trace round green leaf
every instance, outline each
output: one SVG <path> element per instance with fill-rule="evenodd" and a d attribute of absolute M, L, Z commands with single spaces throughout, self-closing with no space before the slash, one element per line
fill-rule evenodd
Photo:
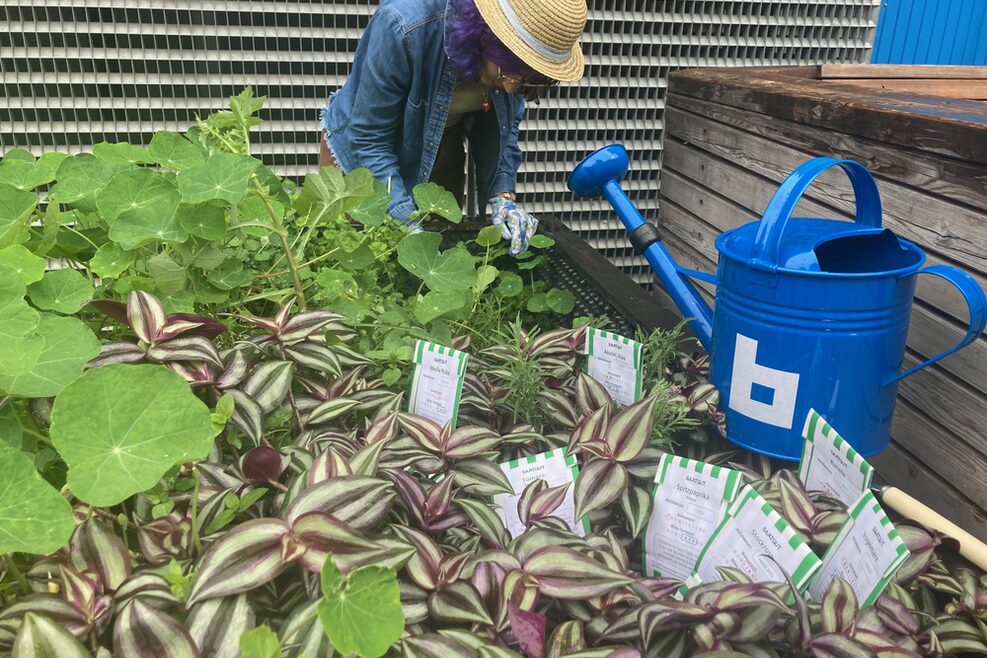
<path fill-rule="evenodd" d="M 496 279 L 500 271 L 499 269 L 491 265 L 482 265 L 477 270 L 477 281 L 474 288 L 475 295 L 478 295 L 484 292 Z"/>
<path fill-rule="evenodd" d="M 225 235 L 227 229 L 225 211 L 223 207 L 216 203 L 205 203 L 192 205 L 182 204 L 178 210 L 178 216 L 179 222 L 183 229 L 193 235 L 209 241 L 221 240 Z"/>
<path fill-rule="evenodd" d="M 4 266 L 9 267 L 12 273 L 22 280 L 25 285 L 40 281 L 44 275 L 47 264 L 45 259 L 38 256 L 22 245 L 18 244 L 0 250 L 0 269 L 4 269 Z"/>
<path fill-rule="evenodd" d="M 567 314 L 573 311 L 575 304 L 575 298 L 573 293 L 568 290 L 555 288 L 548 291 L 546 295 L 546 303 L 549 309 L 560 314 Z"/>
<path fill-rule="evenodd" d="M 547 236 L 540 234 L 536 234 L 529 239 L 529 247 L 534 248 L 547 248 L 552 246 L 555 244 L 555 240 Z"/>
<path fill-rule="evenodd" d="M 6 152 L 0 160 L 0 161 L 5 163 L 15 161 L 21 161 L 29 163 L 34 163 L 36 159 L 34 155 L 29 151 L 23 148 L 15 148 Z"/>
<path fill-rule="evenodd" d="M 24 191 L 5 183 L 0 183 L 0 249 L 15 244 L 26 242 L 29 236 L 28 231 L 29 220 L 38 203 L 39 199 L 35 193 Z"/>
<path fill-rule="evenodd" d="M 320 289 L 320 296 L 326 301 L 331 302 L 342 297 L 356 297 L 359 293 L 359 287 L 353 276 L 347 272 L 339 270 L 330 270 L 326 269 L 319 272 L 316 278 L 316 282 Z"/>
<path fill-rule="evenodd" d="M 233 204 L 238 203 L 245 193 L 252 173 L 259 162 L 248 156 L 228 153 L 216 153 L 201 164 L 189 168 L 179 173 L 178 182 L 182 198 L 185 203 L 194 204 L 214 199 L 220 199 Z"/>
<path fill-rule="evenodd" d="M 139 169 L 120 172 L 112 177 L 105 187 L 97 196 L 96 201 L 99 212 L 110 225 L 110 237 L 124 248 L 130 250 L 152 240 L 181 242 L 187 239 L 187 234 L 178 223 L 176 211 L 180 200 L 180 194 L 174 183 L 164 174 L 147 169 Z"/>
<path fill-rule="evenodd" d="M 4 340 L 0 340 L 0 376 L 11 378 L 15 378 L 31 371 L 36 365 L 45 346 L 45 339 L 39 334 L 33 333 L 26 336 Z"/>
<path fill-rule="evenodd" d="M 405 236 L 397 246 L 398 261 L 403 267 L 424 281 L 432 291 L 446 291 L 467 290 L 475 285 L 477 276 L 475 268 L 476 259 L 465 248 L 457 247 L 440 253 L 439 248 L 442 238 L 440 234 L 431 231 Z"/>
<path fill-rule="evenodd" d="M 208 272 L 207 279 L 212 285 L 221 290 L 228 291 L 249 284 L 253 279 L 253 275 L 248 271 L 244 270 L 242 262 L 234 258 L 231 258 L 224 261 L 221 266 Z"/>
<path fill-rule="evenodd" d="M 343 250 L 338 251 L 334 257 L 339 264 L 348 269 L 356 271 L 368 267 L 374 263 L 375 259 L 374 255 L 370 247 L 367 243 L 362 243 L 351 251 Z"/>
<path fill-rule="evenodd" d="M 155 134 L 148 147 L 148 154 L 157 164 L 176 170 L 183 170 L 202 163 L 205 157 L 202 151 L 181 134 L 169 131 L 162 131 Z"/>
<path fill-rule="evenodd" d="M 101 142 L 93 146 L 92 153 L 99 160 L 108 164 L 127 165 L 135 165 L 153 162 L 153 159 L 145 148 L 134 146 L 126 142 L 116 143 Z"/>
<path fill-rule="evenodd" d="M 0 553 L 21 552 L 37 554 L 46 554 L 56 551 L 68 542 L 75 525 L 71 506 L 55 489 L 38 474 L 30 456 L 18 449 L 0 445 L 0 530 Z"/>
<path fill-rule="evenodd" d="M 136 256 L 134 252 L 125 250 L 114 242 L 107 242 L 100 247 L 90 261 L 89 266 L 92 272 L 103 278 L 117 278 L 134 264 Z"/>
<path fill-rule="evenodd" d="M 0 390 L 10 394 L 25 397 L 52 397 L 80 377 L 85 364 L 100 352 L 99 342 L 88 327 L 77 318 L 42 314 L 36 331 L 44 341 L 44 345 L 32 369 L 15 376 L 0 375 Z"/>
<path fill-rule="evenodd" d="M 412 193 L 420 217 L 426 217 L 432 215 L 442 217 L 454 223 L 460 223 L 462 219 L 462 210 L 459 206 L 454 195 L 437 184 L 431 182 L 417 185 L 413 188 Z"/>
<path fill-rule="evenodd" d="M 492 225 L 486 227 L 479 231 L 475 242 L 480 246 L 485 247 L 495 246 L 501 242 L 503 236 L 501 226 Z"/>
<path fill-rule="evenodd" d="M 426 324 L 453 311 L 463 309 L 467 303 L 467 295 L 461 291 L 430 291 L 415 305 L 414 312 L 415 317 L 421 324 Z"/>
<path fill-rule="evenodd" d="M 93 285 L 77 270 L 66 268 L 46 272 L 41 281 L 31 284 L 27 290 L 32 303 L 39 308 L 69 314 L 77 312 L 93 298 Z"/>
<path fill-rule="evenodd" d="M 51 439 L 68 466 L 68 485 L 75 495 L 93 505 L 102 506 L 114 505 L 137 493 L 150 489 L 174 465 L 205 458 L 211 448 L 213 433 L 209 409 L 191 391 L 183 379 L 163 366 L 143 365 L 111 365 L 90 370 L 56 397 L 52 413 Z"/>
<path fill-rule="evenodd" d="M 526 305 L 527 311 L 534 313 L 542 313 L 548 310 L 546 295 L 545 293 L 536 293 L 529 298 Z"/>
<path fill-rule="evenodd" d="M 4 160 L 0 167 L 0 181 L 9 184 L 22 190 L 29 191 L 33 190 L 37 187 L 49 183 L 54 180 L 60 164 L 69 157 L 66 153 L 53 152 L 44 155 L 35 162 L 23 160 Z"/>
<path fill-rule="evenodd" d="M 148 272 L 155 281 L 157 291 L 162 294 L 169 295 L 184 289 L 187 278 L 187 271 L 172 259 L 168 254 L 162 253 L 149 258 L 147 262 Z"/>
<path fill-rule="evenodd" d="M 511 272 L 501 272 L 500 277 L 500 282 L 495 290 L 501 296 L 507 298 L 513 297 L 521 293 L 524 286 L 523 280 L 518 274 Z"/>
<path fill-rule="evenodd" d="M 56 182 L 49 191 L 49 199 L 56 200 L 62 203 L 73 203 L 85 198 L 92 197 L 104 188 L 114 171 L 113 167 L 108 166 L 89 153 L 74 155 L 62 162 L 56 174 Z"/>
<path fill-rule="evenodd" d="M 330 558 L 324 561 L 321 582 L 325 598 L 318 604 L 318 615 L 333 645 L 343 655 L 356 654 L 364 658 L 378 658 L 386 653 L 389 647 L 400 638 L 404 630 L 404 616 L 400 600 L 400 591 L 395 570 L 372 566 L 355 569 L 344 578 Z"/>

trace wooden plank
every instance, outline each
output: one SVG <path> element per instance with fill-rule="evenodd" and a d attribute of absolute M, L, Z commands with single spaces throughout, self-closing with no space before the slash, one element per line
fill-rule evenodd
<path fill-rule="evenodd" d="M 925 458 L 917 458 L 893 441 L 884 451 L 868 459 L 877 469 L 878 476 L 888 483 L 899 488 L 934 509 L 947 518 L 982 540 L 987 541 L 987 513 L 974 502 L 958 493 L 950 483 L 931 472 L 924 464 Z"/>
<path fill-rule="evenodd" d="M 987 215 L 962 206 L 924 195 L 918 191 L 884 179 L 878 181 L 884 212 L 884 225 L 896 232 L 899 236 L 948 254 L 955 260 L 976 271 L 987 272 L 987 219 Z M 809 154 L 790 148 L 754 134 L 741 131 L 670 106 L 666 111 L 666 133 L 740 165 L 778 183 L 789 173 L 808 159 Z M 811 198 L 847 212 L 854 212 L 855 206 L 853 191 L 841 170 L 827 172 L 818 178 L 807 194 Z"/>
<path fill-rule="evenodd" d="M 733 106 L 774 117 L 914 148 L 918 148 L 982 164 L 987 158 L 987 107 L 975 101 L 950 100 L 928 103 L 928 96 L 906 100 L 891 92 L 873 92 L 848 86 L 843 89 L 822 81 L 796 78 L 781 78 L 776 74 L 759 74 L 753 69 L 692 69 L 671 74 L 669 82 L 668 96 L 683 95 Z"/>
<path fill-rule="evenodd" d="M 936 365 L 904 379 L 899 389 L 899 404 L 896 409 L 894 435 L 899 441 L 915 454 L 927 455 L 927 467 L 956 484 L 958 489 L 974 500 L 987 500 L 987 438 L 981 428 L 987 427 L 987 395 L 974 393 L 950 378 Z M 676 258 L 685 257 L 688 267 L 708 272 L 715 270 L 715 252 L 711 245 L 717 234 L 716 230 L 672 200 L 680 192 L 669 178 L 667 169 L 663 177 L 668 181 L 663 186 L 663 223 L 676 237 L 675 241 L 667 240 Z M 918 361 L 913 353 L 905 356 L 904 368 L 912 367 Z"/>
<path fill-rule="evenodd" d="M 987 79 L 987 67 L 979 66 L 918 65 L 869 64 L 824 64 L 819 67 L 819 79 L 848 78 L 853 79 L 862 78 L 932 79 Z"/>
<path fill-rule="evenodd" d="M 756 174 L 737 164 L 711 154 L 695 145 L 687 145 L 672 135 L 666 135 L 664 169 L 678 172 L 700 184 L 700 186 L 736 203 L 740 208 L 718 207 L 699 214 L 722 231 L 758 218 L 777 188 L 777 182 Z M 928 302 L 963 325 L 968 321 L 968 309 L 953 287 L 937 277 L 921 276 L 917 289 L 917 298 Z M 837 210 L 804 197 L 796 209 L 796 213 L 802 216 L 818 216 L 849 219 L 851 214 L 844 210 Z M 987 277 L 975 271 L 969 271 L 978 283 L 987 290 Z M 927 252 L 929 265 L 945 262 L 936 252 Z M 677 130 L 673 123 L 672 130 Z"/>
<path fill-rule="evenodd" d="M 913 93 L 955 99 L 980 100 L 987 99 L 987 79 L 981 80 L 913 80 L 891 79 L 839 79 L 837 83 L 866 89 Z"/>
<path fill-rule="evenodd" d="M 783 121 L 729 106 L 682 96 L 672 96 L 667 99 L 667 104 L 727 125 L 760 135 L 794 148 L 812 154 L 857 160 L 865 164 L 873 174 L 930 193 L 940 195 L 987 212 L 987 167 L 941 157 L 931 153 L 905 148 L 794 122 Z"/>

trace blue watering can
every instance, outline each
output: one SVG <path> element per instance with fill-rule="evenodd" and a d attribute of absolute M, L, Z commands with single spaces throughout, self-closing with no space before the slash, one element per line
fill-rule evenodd
<path fill-rule="evenodd" d="M 974 342 L 985 329 L 987 297 L 971 276 L 951 266 L 939 265 L 922 268 L 926 256 L 920 248 L 883 228 L 880 196 L 870 172 L 858 162 L 819 157 L 802 164 L 780 185 L 760 220 L 726 231 L 715 242 L 720 256 L 716 277 L 679 267 L 661 243 L 657 228 L 642 217 L 619 185 L 628 168 L 628 153 L 618 144 L 595 151 L 574 169 L 567 184 L 580 197 L 606 197 L 627 229 L 631 243 L 647 260 L 711 357 L 710 379 L 720 392 L 726 416 L 727 439 L 752 451 L 787 460 L 799 460 L 802 448 L 801 427 L 810 409 L 815 409 L 865 457 L 880 452 L 889 441 L 898 381 Z M 961 343 L 901 373 L 910 313 L 918 273 L 941 277 L 959 289 L 969 308 L 971 322 Z M 840 220 L 790 217 L 803 193 L 821 173 L 838 166 L 848 175 L 856 198 L 856 222 L 852 224 Z M 715 313 L 697 292 L 687 276 L 716 284 Z"/>

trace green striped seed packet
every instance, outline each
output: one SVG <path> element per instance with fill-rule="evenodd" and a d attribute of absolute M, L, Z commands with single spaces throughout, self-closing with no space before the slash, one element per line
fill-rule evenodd
<path fill-rule="evenodd" d="M 661 458 L 655 478 L 652 512 L 642 537 L 645 575 L 669 577 L 684 580 L 692 573 L 700 553 L 723 517 L 729 504 L 735 500 L 742 482 L 739 471 L 666 453 Z"/>
<path fill-rule="evenodd" d="M 642 396 L 642 345 L 637 341 L 609 332 L 590 327 L 586 334 L 586 352 L 588 356 L 586 364 L 586 371 L 588 375 L 601 384 L 615 401 L 623 405 L 630 405 L 640 400 Z"/>
<path fill-rule="evenodd" d="M 814 601 L 821 602 L 826 590 L 835 576 L 843 578 L 854 591 L 862 608 L 874 603 L 894 577 L 896 572 L 908 557 L 909 552 L 875 496 L 868 489 L 848 509 L 849 517 L 824 555 L 821 567 L 809 587 L 809 594 Z"/>
<path fill-rule="evenodd" d="M 803 428 L 803 451 L 797 475 L 808 491 L 820 491 L 850 506 L 870 487 L 875 470 L 864 458 L 859 455 L 847 441 L 814 410 L 810 410 Z"/>
<path fill-rule="evenodd" d="M 412 379 L 408 410 L 411 413 L 428 418 L 443 426 L 448 422 L 455 429 L 459 409 L 468 356 L 466 353 L 426 341 L 417 340 L 414 355 L 415 371 Z"/>
<path fill-rule="evenodd" d="M 754 582 L 785 582 L 785 575 L 781 570 L 788 574 L 799 591 L 804 591 L 822 563 L 819 558 L 781 515 L 748 484 L 742 490 L 701 552 L 695 569 L 686 581 L 685 590 L 703 583 L 723 580 L 717 567 L 731 567 L 745 574 Z"/>
<path fill-rule="evenodd" d="M 588 521 L 585 517 L 577 522 L 575 518 L 574 493 L 575 480 L 578 474 L 578 468 L 575 456 L 566 456 L 564 450 L 561 448 L 507 462 L 501 463 L 500 467 L 511 484 L 515 494 L 498 494 L 492 497 L 496 508 L 512 538 L 516 538 L 526 530 L 518 515 L 517 506 L 521 494 L 530 483 L 540 479 L 545 481 L 551 488 L 569 483 L 569 487 L 562 503 L 552 515 L 564 521 L 576 535 L 584 536 L 590 532 Z"/>

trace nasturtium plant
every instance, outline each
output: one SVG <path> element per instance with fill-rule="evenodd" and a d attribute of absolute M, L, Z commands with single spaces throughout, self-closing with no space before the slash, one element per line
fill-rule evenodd
<path fill-rule="evenodd" d="M 266 624 L 245 632 L 240 636 L 239 643 L 241 651 L 241 658 L 281 658 L 281 647 L 277 635 Z"/>
<path fill-rule="evenodd" d="M 68 268 L 47 271 L 41 280 L 31 284 L 26 291 L 32 303 L 40 309 L 54 311 L 65 314 L 70 314 L 78 311 L 93 298 L 94 291 L 92 283 L 79 271 Z"/>
<path fill-rule="evenodd" d="M 468 290 L 476 284 L 476 259 L 464 247 L 454 247 L 445 251 L 440 250 L 442 235 L 432 232 L 424 232 L 404 238 L 398 246 L 398 262 L 409 271 L 424 281 L 430 290 L 443 292 Z"/>
<path fill-rule="evenodd" d="M 0 554 L 19 552 L 46 554 L 57 550 L 66 544 L 75 526 L 71 507 L 66 499 L 39 475 L 30 456 L 18 448 L 0 445 L 0 530 Z"/>
<path fill-rule="evenodd" d="M 376 566 L 367 566 L 358 568 L 345 575 L 340 572 L 330 555 L 325 561 L 321 573 L 321 587 L 324 598 L 318 605 L 318 615 L 332 643 L 343 655 L 356 654 L 362 658 L 378 658 L 386 653 L 389 647 L 401 637 L 405 621 L 400 599 L 400 592 L 395 570 Z"/>
<path fill-rule="evenodd" d="M 173 465 L 205 458 L 212 445 L 213 430 L 209 408 L 195 397 L 181 377 L 159 365 L 110 365 L 91 370 L 57 396 L 53 407 L 51 434 L 54 445 L 68 465 L 68 485 L 75 495 L 93 505 L 114 505 L 132 495 L 151 488 Z"/>
<path fill-rule="evenodd" d="M 175 182 L 162 173 L 147 169 L 123 170 L 112 177 L 105 187 L 97 195 L 97 207 L 101 216 L 109 225 L 109 236 L 123 248 L 130 250 L 152 241 L 184 241 L 189 236 L 178 223 L 177 211 L 181 196 Z"/>
<path fill-rule="evenodd" d="M 435 183 L 427 183 L 415 186 L 412 192 L 417 209 L 417 216 L 423 218 L 433 214 L 454 223 L 459 223 L 462 219 L 462 211 L 452 194 Z"/>
<path fill-rule="evenodd" d="M 37 206 L 39 201 L 38 196 L 31 192 L 19 189 L 6 183 L 0 183 L 0 249 L 16 244 L 26 242 L 29 236 L 28 228 L 31 215 Z"/>
<path fill-rule="evenodd" d="M 47 264 L 44 258 L 39 257 L 21 244 L 8 246 L 0 251 L 0 271 L 6 276 L 12 274 L 20 279 L 27 285 L 40 281 L 44 275 Z"/>

